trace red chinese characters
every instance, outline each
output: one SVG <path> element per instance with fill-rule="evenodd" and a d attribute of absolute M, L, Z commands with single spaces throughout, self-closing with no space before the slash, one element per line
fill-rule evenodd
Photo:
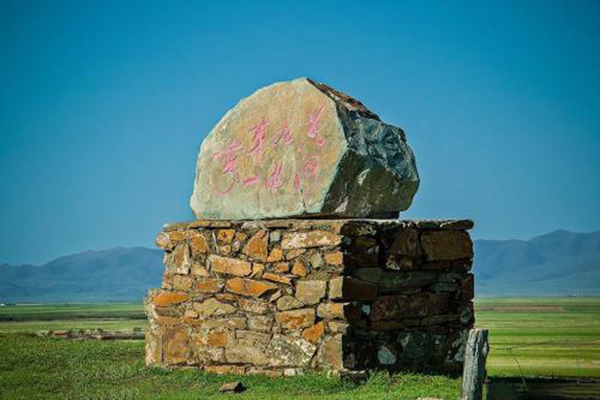
<path fill-rule="evenodd" d="M 213 189 L 219 194 L 224 195 L 232 192 L 239 179 L 239 175 L 236 170 L 237 168 L 237 161 L 242 145 L 234 139 L 230 143 L 229 149 L 222 152 L 217 152 L 212 154 L 212 159 L 215 160 L 222 159 L 223 163 L 222 172 L 224 176 L 228 175 L 230 179 L 230 183 L 222 190 L 213 186 Z"/>
<path fill-rule="evenodd" d="M 269 119 L 265 116 L 260 123 L 250 129 L 249 131 L 254 133 L 252 140 L 253 142 L 253 147 L 249 151 L 249 153 L 253 154 L 258 161 L 260 161 L 264 147 L 264 143 L 267 137 L 267 129 L 269 125 Z"/>
<path fill-rule="evenodd" d="M 275 136 L 275 140 L 273 142 L 274 146 L 275 145 L 279 144 L 282 140 L 283 138 L 283 143 L 287 146 L 291 144 L 293 140 L 292 136 L 287 120 L 286 120 L 283 125 L 278 131 Z"/>
<path fill-rule="evenodd" d="M 310 138 L 315 138 L 315 142 L 319 147 L 323 147 L 325 144 L 325 138 L 319 133 L 318 128 L 318 121 L 324 110 L 324 105 L 320 106 L 315 113 L 307 113 L 309 127 L 308 129 L 307 136 Z"/>
<path fill-rule="evenodd" d="M 305 194 L 310 188 L 303 186 L 303 181 L 312 180 L 318 173 L 318 156 L 307 153 L 303 155 L 306 147 L 299 143 L 292 147 L 294 140 L 289 124 L 286 119 L 269 139 L 269 133 L 270 119 L 265 116 L 258 123 L 247 131 L 252 134 L 250 149 L 245 151 L 242 144 L 233 138 L 227 150 L 212 153 L 212 159 L 222 161 L 220 175 L 213 177 L 212 187 L 213 191 L 220 195 L 226 195 L 232 193 L 238 186 L 243 189 L 248 190 L 255 188 L 261 188 L 271 192 L 275 192 L 287 186 L 296 192 Z M 320 106 L 316 111 L 307 113 L 308 120 L 306 136 L 315 140 L 317 147 L 324 147 L 326 140 L 319 130 L 319 120 L 324 112 L 324 106 Z M 254 173 L 242 178 L 238 169 L 238 163 L 245 154 L 250 154 L 253 169 L 258 166 L 264 173 Z M 290 175 L 286 178 L 286 163 L 280 151 L 296 151 L 296 157 L 292 158 L 302 160 L 296 168 L 289 172 Z M 262 158 L 267 148 L 272 150 L 266 153 L 271 154 L 274 150 L 276 155 L 271 162 L 262 167 Z M 281 150 L 275 150 L 281 145 L 285 147 Z"/>

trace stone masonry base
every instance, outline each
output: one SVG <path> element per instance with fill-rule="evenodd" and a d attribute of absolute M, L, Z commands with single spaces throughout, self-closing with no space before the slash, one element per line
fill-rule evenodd
<path fill-rule="evenodd" d="M 191 366 L 218 373 L 293 375 L 312 370 L 344 371 L 391 370 L 409 369 L 414 370 L 449 371 L 460 370 L 468 331 L 474 324 L 473 304 L 474 286 L 473 275 L 469 273 L 473 256 L 472 243 L 467 230 L 473 227 L 472 221 L 320 220 L 217 221 L 199 221 L 170 224 L 156 238 L 157 245 L 165 251 L 163 288 L 150 290 L 145 302 L 150 325 L 146 337 L 146 364 L 166 367 Z"/>

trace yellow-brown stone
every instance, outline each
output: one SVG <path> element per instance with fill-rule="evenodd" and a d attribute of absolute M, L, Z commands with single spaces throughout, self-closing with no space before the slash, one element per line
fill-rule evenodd
<path fill-rule="evenodd" d="M 168 365 L 181 364 L 186 362 L 190 354 L 189 337 L 185 328 L 181 327 L 175 327 L 173 328 L 167 328 L 163 339 L 165 344 L 163 345 L 165 361 Z"/>
<path fill-rule="evenodd" d="M 317 313 L 319 317 L 327 319 L 335 319 L 352 320 L 360 317 L 360 311 L 356 307 L 349 303 L 321 303 L 317 309 Z"/>
<path fill-rule="evenodd" d="M 239 300 L 239 305 L 242 310 L 252 313 L 259 314 L 266 314 L 269 310 L 269 303 L 265 301 L 257 300 L 245 299 L 243 298 Z"/>
<path fill-rule="evenodd" d="M 242 242 L 244 242 L 247 238 L 247 237 L 246 233 L 242 232 L 236 232 L 235 236 L 235 240 Z"/>
<path fill-rule="evenodd" d="M 343 263 L 343 253 L 339 251 L 335 251 L 337 252 L 332 252 L 325 254 L 325 260 L 327 264 L 336 265 L 342 265 Z"/>
<path fill-rule="evenodd" d="M 240 375 L 245 374 L 246 370 L 244 366 L 232 365 L 204 365 L 204 371 L 215 374 L 220 375 L 230 374 L 235 375 Z"/>
<path fill-rule="evenodd" d="M 237 300 L 237 296 L 234 295 L 230 293 L 217 293 L 216 296 L 217 299 L 230 302 L 234 302 Z"/>
<path fill-rule="evenodd" d="M 329 320 L 328 325 L 329 330 L 333 333 L 339 333 L 346 334 L 350 326 L 350 324 L 346 322 L 340 321 L 330 321 Z"/>
<path fill-rule="evenodd" d="M 251 277 L 253 278 L 260 277 L 265 268 L 265 265 L 263 264 L 257 263 L 253 263 L 252 268 L 252 272 Z"/>
<path fill-rule="evenodd" d="M 277 263 L 274 268 L 274 271 L 277 273 L 286 273 L 290 271 L 290 267 L 289 263 L 288 263 L 282 262 L 284 263 Z"/>
<path fill-rule="evenodd" d="M 229 328 L 230 329 L 244 329 L 246 326 L 246 317 L 226 316 L 228 317 L 217 318 L 213 318 L 207 319 L 202 321 L 202 328 L 211 329 Z"/>
<path fill-rule="evenodd" d="M 203 264 L 197 262 L 193 262 L 191 268 L 191 274 L 203 277 L 206 277 L 210 275 L 208 271 L 204 266 Z"/>
<path fill-rule="evenodd" d="M 190 246 L 193 252 L 204 254 L 208 252 L 209 248 L 208 243 L 206 239 L 202 233 L 198 232 L 194 232 L 191 236 L 190 242 Z"/>
<path fill-rule="evenodd" d="M 168 233 L 170 240 L 174 242 L 181 242 L 185 240 L 186 238 L 186 231 L 172 231 Z"/>
<path fill-rule="evenodd" d="M 192 278 L 188 276 L 177 275 L 173 276 L 173 281 L 172 285 L 173 289 L 182 291 L 186 291 L 192 288 L 194 282 L 193 278 Z"/>
<path fill-rule="evenodd" d="M 209 279 L 201 279 L 196 282 L 196 291 L 204 293 L 215 293 L 220 292 L 224 285 L 224 281 L 220 279 L 213 279 L 207 278 Z"/>
<path fill-rule="evenodd" d="M 232 251 L 232 246 L 228 244 L 229 245 L 219 245 L 218 248 L 218 254 L 225 256 L 230 255 Z"/>
<path fill-rule="evenodd" d="M 226 245 L 230 244 L 236 232 L 232 229 L 222 229 L 217 231 L 217 240 L 220 244 L 225 245 Z"/>
<path fill-rule="evenodd" d="M 153 320 L 154 323 L 158 325 L 165 326 L 173 326 L 180 325 L 183 321 L 184 320 L 180 317 L 174 317 L 156 316 Z"/>
<path fill-rule="evenodd" d="M 251 237 L 246 245 L 241 252 L 249 257 L 261 261 L 267 261 L 268 255 L 268 230 L 260 230 Z"/>
<path fill-rule="evenodd" d="M 298 257 L 306 252 L 306 249 L 294 249 L 296 250 L 291 250 L 287 252 L 286 256 L 286 260 L 291 260 Z"/>
<path fill-rule="evenodd" d="M 175 247 L 173 251 L 168 258 L 167 266 L 167 270 L 173 273 L 184 274 L 188 274 L 190 270 L 192 262 L 191 263 L 190 251 L 188 245 L 183 242 Z"/>
<path fill-rule="evenodd" d="M 214 347 L 223 347 L 227 346 L 230 338 L 230 334 L 229 331 L 220 331 L 222 332 L 216 331 L 218 332 L 209 332 L 205 337 L 206 345 Z"/>
<path fill-rule="evenodd" d="M 315 309 L 299 309 L 297 310 L 284 311 L 276 313 L 276 319 L 278 323 L 283 327 L 287 329 L 291 330 L 308 327 L 313 325 L 315 321 Z"/>
<path fill-rule="evenodd" d="M 284 255 L 283 251 L 280 248 L 276 248 L 272 250 L 267 259 L 267 262 L 277 262 L 283 260 L 284 256 Z"/>
<path fill-rule="evenodd" d="M 175 292 L 162 292 L 153 298 L 153 303 L 155 306 L 164 307 L 175 305 L 177 305 L 186 301 L 189 299 L 189 295 L 187 293 Z"/>
<path fill-rule="evenodd" d="M 233 313 L 236 311 L 236 307 L 230 304 L 222 302 L 213 298 L 211 298 L 201 303 L 194 304 L 194 308 L 200 316 L 214 316 L 225 315 Z"/>
<path fill-rule="evenodd" d="M 286 310 L 302 308 L 304 304 L 292 296 L 287 295 L 289 296 L 284 296 L 278 299 L 276 304 L 278 309 L 284 311 Z"/>
<path fill-rule="evenodd" d="M 292 270 L 292 274 L 296 275 L 300 277 L 304 277 L 308 275 L 308 270 L 306 266 L 302 262 L 298 261 L 295 261 L 293 265 Z"/>
<path fill-rule="evenodd" d="M 292 279 L 289 277 L 268 272 L 263 274 L 262 278 L 270 281 L 288 285 L 292 285 Z"/>
<path fill-rule="evenodd" d="M 199 320 L 198 318 L 186 317 L 184 317 L 183 320 L 184 323 L 189 326 L 199 326 L 203 324 L 203 320 Z"/>
<path fill-rule="evenodd" d="M 333 369 L 340 369 L 344 366 L 343 363 L 343 354 L 342 335 L 338 335 L 334 337 L 326 337 L 317 354 L 317 359 L 322 366 L 326 366 Z"/>
<path fill-rule="evenodd" d="M 314 230 L 307 232 L 293 232 L 284 234 L 281 245 L 282 249 L 292 250 L 291 249 L 309 248 L 327 246 L 335 246 L 341 244 L 341 236 L 324 230 Z"/>
<path fill-rule="evenodd" d="M 271 283 L 241 278 L 234 278 L 227 281 L 226 288 L 230 291 L 237 294 L 254 297 L 258 297 L 275 292 L 278 288 L 277 286 Z"/>
<path fill-rule="evenodd" d="M 252 266 L 250 262 L 245 261 L 233 258 L 221 257 L 222 256 L 210 255 L 209 258 L 210 268 L 213 272 L 240 276 L 244 276 L 249 275 L 252 271 Z"/>
<path fill-rule="evenodd" d="M 146 329 L 145 334 L 146 341 L 145 342 L 145 359 L 146 365 L 151 366 L 157 366 L 161 364 L 162 360 L 162 338 L 163 330 L 159 327 L 151 326 Z"/>
<path fill-rule="evenodd" d="M 302 333 L 302 337 L 314 344 L 317 344 L 319 340 L 322 336 L 324 332 L 325 328 L 325 323 L 322 321 L 310 327 L 305 329 Z"/>
<path fill-rule="evenodd" d="M 325 297 L 327 288 L 327 282 L 319 280 L 304 280 L 297 283 L 296 292 L 296 298 L 300 301 L 305 304 L 310 304 L 310 305 L 319 303 L 320 300 Z"/>

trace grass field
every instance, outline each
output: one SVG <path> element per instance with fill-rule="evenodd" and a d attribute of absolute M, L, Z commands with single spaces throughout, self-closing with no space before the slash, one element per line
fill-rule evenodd
<path fill-rule="evenodd" d="M 459 395 L 460 379 L 448 377 L 404 374 L 391 376 L 384 374 L 377 374 L 361 385 L 319 374 L 298 377 L 272 378 L 253 376 L 220 376 L 205 374 L 192 370 L 181 370 L 169 371 L 158 368 L 145 368 L 143 361 L 143 341 L 122 342 L 80 341 L 70 341 L 62 339 L 29 337 L 21 334 L 5 334 L 0 337 L 0 399 L 147 399 L 202 399 L 231 398 L 231 395 L 219 395 L 217 390 L 222 383 L 240 379 L 248 389 L 245 393 L 234 396 L 240 399 L 317 399 L 322 400 L 345 399 L 415 399 L 419 397 L 433 396 L 446 399 L 456 399 Z"/>
<path fill-rule="evenodd" d="M 143 328 L 148 324 L 141 302 L 137 304 L 132 303 L 96 304 L 28 305 L 9 306 L 0 308 L 0 333 L 21 332 L 33 332 L 43 330 L 78 329 L 90 329 L 99 328 L 107 330 L 131 330 L 137 327 Z"/>
<path fill-rule="evenodd" d="M 0 399 L 27 399 L 58 398 L 81 399 L 177 399 L 220 398 L 216 391 L 221 383 L 239 378 L 251 389 L 238 397 L 244 399 L 413 399 L 426 396 L 450 399 L 458 398 L 460 379 L 440 376 L 376 374 L 365 384 L 358 385 L 322 375 L 276 379 L 261 377 L 241 377 L 213 376 L 190 370 L 170 372 L 143 366 L 143 345 L 142 341 L 120 342 L 73 341 L 25 336 L 23 332 L 40 330 L 102 328 L 108 330 L 126 330 L 146 326 L 141 304 L 106 304 L 102 305 L 33 305 L 0 308 Z M 489 328 L 491 349 L 488 366 L 491 375 L 529 375 L 600 376 L 600 298 L 516 298 L 512 299 L 481 299 L 476 302 L 477 326 Z"/>
<path fill-rule="evenodd" d="M 600 298 L 515 298 L 513 299 L 479 299 L 476 304 L 477 326 L 490 329 L 490 343 L 491 351 L 487 365 L 491 375 L 518 375 L 520 371 L 518 362 L 524 375 L 600 376 Z"/>

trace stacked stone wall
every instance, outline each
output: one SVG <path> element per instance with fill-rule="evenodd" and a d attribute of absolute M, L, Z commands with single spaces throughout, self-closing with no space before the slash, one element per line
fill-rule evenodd
<path fill-rule="evenodd" d="M 456 370 L 461 367 L 467 333 L 474 323 L 473 305 L 472 244 L 467 232 L 473 225 L 471 221 L 323 220 L 272 220 L 268 221 L 198 221 L 168 225 L 157 237 L 157 245 L 165 251 L 163 288 L 151 290 L 146 300 L 146 309 L 150 323 L 146 336 L 146 361 L 148 365 L 173 366 L 194 366 L 215 373 L 258 373 L 277 376 L 299 374 L 308 370 L 359 371 L 379 369 Z"/>

